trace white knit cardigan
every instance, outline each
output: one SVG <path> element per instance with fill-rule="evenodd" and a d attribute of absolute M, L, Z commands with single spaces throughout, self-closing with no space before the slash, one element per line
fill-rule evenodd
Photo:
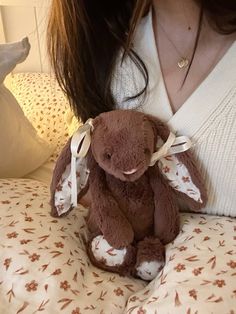
<path fill-rule="evenodd" d="M 142 21 L 137 30 L 134 43 L 134 48 L 144 61 L 147 67 L 150 79 L 147 97 L 140 110 L 158 117 L 168 123 L 169 127 L 179 135 L 185 135 L 190 137 L 195 144 L 193 150 L 201 172 L 205 180 L 208 191 L 209 199 L 207 206 L 202 212 L 213 214 L 231 216 L 236 217 L 236 41 L 233 44 L 211 72 L 175 114 L 173 114 L 167 95 L 160 67 L 152 25 L 152 17 L 151 12 Z M 122 65 L 118 61 L 113 82 L 113 93 L 118 103 L 121 108 L 134 108 L 139 104 L 139 100 L 127 101 L 126 97 L 134 95 L 144 84 L 142 77 L 132 61 L 127 59 Z"/>

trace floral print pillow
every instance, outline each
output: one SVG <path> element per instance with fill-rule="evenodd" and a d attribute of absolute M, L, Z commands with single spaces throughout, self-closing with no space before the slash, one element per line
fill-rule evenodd
<path fill-rule="evenodd" d="M 71 111 L 68 101 L 58 84 L 55 78 L 52 74 L 35 72 L 36 73 L 17 73 L 9 76 L 6 82 L 7 85 L 19 103 L 25 115 L 29 120 L 37 131 L 38 134 L 41 138 L 45 139 L 56 146 L 56 149 L 50 161 L 56 161 L 58 155 L 67 141 L 69 136 L 73 134 L 80 124 Z"/>

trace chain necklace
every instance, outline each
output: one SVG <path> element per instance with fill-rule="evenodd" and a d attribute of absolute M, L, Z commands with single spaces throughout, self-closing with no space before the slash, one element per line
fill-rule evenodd
<path fill-rule="evenodd" d="M 158 20 L 158 23 L 165 35 L 168 40 L 172 45 L 174 47 L 180 58 L 178 62 L 177 63 L 178 67 L 181 69 L 186 68 L 189 64 L 189 60 L 187 56 L 184 56 L 176 46 L 173 41 L 172 41 L 167 33 L 164 28 Z"/>

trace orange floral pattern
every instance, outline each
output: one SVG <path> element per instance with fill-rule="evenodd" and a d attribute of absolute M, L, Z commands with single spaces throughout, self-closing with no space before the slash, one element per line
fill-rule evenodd
<path fill-rule="evenodd" d="M 236 314 L 236 292 L 235 288 L 236 264 L 236 243 L 234 239 L 236 222 L 235 218 L 220 217 L 200 214 L 182 214 L 182 229 L 175 241 L 167 246 L 166 255 L 166 264 L 164 268 L 157 278 L 147 285 L 145 289 L 134 294 L 129 298 L 125 314 L 137 314 L 141 311 L 145 311 L 149 314 L 161 313 L 162 314 L 172 313 L 179 314 L 211 313 L 218 314 Z"/>
<path fill-rule="evenodd" d="M 84 242 L 86 235 L 86 226 L 84 218 L 87 213 L 85 209 L 81 206 L 67 217 L 56 219 L 50 216 L 49 197 L 49 190 L 46 185 L 33 180 L 23 179 L 0 179 L 0 209 L 1 213 L 0 222 L 1 246 L 0 253 L 0 313 L 14 314 L 18 313 L 22 314 L 43 313 L 49 314 L 54 313 L 78 314 L 101 313 L 122 313 L 125 308 L 126 301 L 134 292 L 144 288 L 146 284 L 140 280 L 124 277 L 95 268 L 91 265 L 86 253 Z"/>
<path fill-rule="evenodd" d="M 84 244 L 87 234 L 84 218 L 87 214 L 86 209 L 80 206 L 66 217 L 56 219 L 50 216 L 49 197 L 48 187 L 42 183 L 36 181 L 24 179 L 0 179 L 0 209 L 2 214 L 0 220 L 1 247 L 0 254 L 0 313 L 13 314 L 17 313 L 28 314 L 40 312 L 45 313 L 68 313 L 78 314 L 82 313 L 143 314 L 162 313 L 188 314 L 199 313 L 220 313 L 235 313 L 236 303 L 236 290 L 235 286 L 236 266 L 236 244 L 234 239 L 236 231 L 236 219 L 198 214 L 181 214 L 181 232 L 174 242 L 167 246 L 166 255 L 166 265 L 158 277 L 149 284 L 137 279 L 124 277 L 98 269 L 92 266 L 87 256 Z"/>
<path fill-rule="evenodd" d="M 187 195 L 191 198 L 192 198 L 196 201 L 201 203 L 202 202 L 200 190 L 198 188 L 193 182 L 189 172 L 185 165 L 181 162 L 178 159 L 178 154 L 174 155 L 172 155 L 161 158 L 158 162 L 158 166 L 161 171 L 163 175 L 168 181 L 169 185 L 173 187 L 175 189 Z M 161 144 L 161 140 L 159 140 L 158 145 L 163 144 Z"/>

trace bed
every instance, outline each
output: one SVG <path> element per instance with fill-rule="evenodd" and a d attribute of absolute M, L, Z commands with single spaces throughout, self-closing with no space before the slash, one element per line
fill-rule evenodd
<path fill-rule="evenodd" d="M 50 1 L 38 0 L 0 0 L 1 17 L 0 30 L 2 43 L 18 40 L 27 35 L 31 44 L 31 51 L 25 62 L 15 68 L 14 72 L 5 80 L 5 84 L 14 96 L 28 121 L 32 124 L 38 137 L 47 142 L 51 149 L 48 158 L 33 171 L 20 177 L 0 177 L 0 314 L 60 313 L 83 314 L 97 313 L 102 314 L 185 314 L 209 313 L 236 314 L 236 222 L 235 218 L 186 213 L 181 213 L 181 232 L 173 243 L 166 246 L 166 265 L 156 279 L 149 283 L 141 280 L 125 277 L 103 271 L 92 266 L 86 254 L 83 239 L 87 233 L 85 218 L 88 210 L 80 205 L 66 217 L 56 219 L 50 216 L 49 189 L 52 171 L 59 153 L 69 137 L 79 126 L 71 111 L 67 100 L 57 84 L 48 64 L 45 51 L 45 27 L 47 12 Z M 27 15 L 27 32 L 25 21 Z"/>

